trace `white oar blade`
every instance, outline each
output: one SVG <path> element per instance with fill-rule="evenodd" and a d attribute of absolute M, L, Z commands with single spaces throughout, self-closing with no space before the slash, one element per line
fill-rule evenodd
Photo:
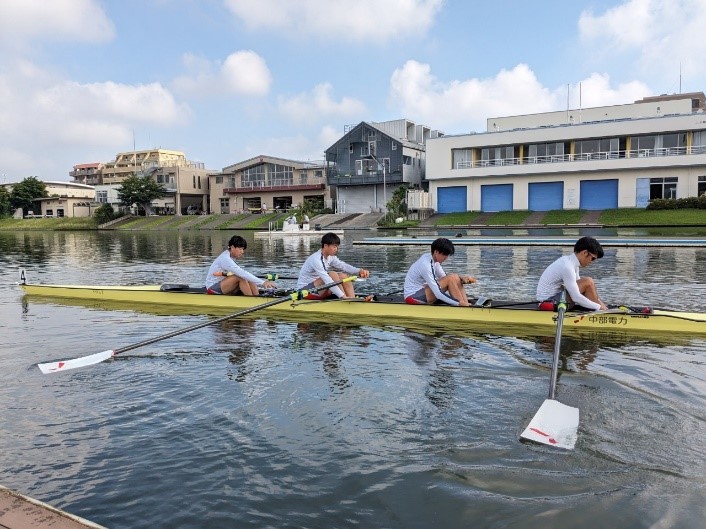
<path fill-rule="evenodd" d="M 43 374 L 47 374 L 74 369 L 91 365 L 96 364 L 111 358 L 114 354 L 114 350 L 108 350 L 106 351 L 83 357 L 74 359 L 38 364 L 39 368 Z"/>
<path fill-rule="evenodd" d="M 565 405 L 556 400 L 546 399 L 522 434 L 521 438 L 540 443 L 567 449 L 573 449 L 577 439 L 577 433 L 579 422 L 579 409 Z"/>

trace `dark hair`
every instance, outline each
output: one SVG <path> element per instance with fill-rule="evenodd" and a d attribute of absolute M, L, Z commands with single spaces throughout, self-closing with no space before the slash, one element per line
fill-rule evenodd
<path fill-rule="evenodd" d="M 330 232 L 325 234 L 322 238 L 321 243 L 322 247 L 325 245 L 340 245 L 340 239 L 338 235 L 334 233 Z"/>
<path fill-rule="evenodd" d="M 455 253 L 455 249 L 453 243 L 449 239 L 445 238 L 438 238 L 432 242 L 431 247 L 431 252 L 437 251 L 443 255 L 447 256 L 451 256 Z"/>
<path fill-rule="evenodd" d="M 574 248 L 574 253 L 578 253 L 585 250 L 592 254 L 596 254 L 597 258 L 601 258 L 605 255 L 602 247 L 596 239 L 592 237 L 582 237 L 575 243 Z"/>
<path fill-rule="evenodd" d="M 228 243 L 228 248 L 233 247 L 246 249 L 247 247 L 247 241 L 242 237 L 238 235 L 234 235 L 236 236 L 232 236 Z"/>

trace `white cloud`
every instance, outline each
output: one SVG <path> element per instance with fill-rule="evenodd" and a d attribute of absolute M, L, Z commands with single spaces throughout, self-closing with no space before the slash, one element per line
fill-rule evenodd
<path fill-rule="evenodd" d="M 322 151 L 333 145 L 344 135 L 344 131 L 329 125 L 325 125 L 321 130 L 318 137 L 319 144 L 322 146 Z"/>
<path fill-rule="evenodd" d="M 19 45 L 30 39 L 75 41 L 86 42 L 101 42 L 113 39 L 115 32 L 114 26 L 96 0 L 0 0 L 0 7 L 2 11 L 0 18 L 0 43 L 15 46 Z"/>
<path fill-rule="evenodd" d="M 224 0 L 226 7 L 252 30 L 264 28 L 271 30 L 282 30 L 294 38 L 320 36 L 327 38 L 333 37 L 340 40 L 367 40 L 379 42 L 423 34 L 429 29 L 442 6 L 444 0 L 359 0 L 353 3 L 345 0 L 308 0 L 304 2 L 294 2 L 290 0 Z"/>
<path fill-rule="evenodd" d="M 366 110 L 364 103 L 351 97 L 343 97 L 339 102 L 333 100 L 332 93 L 333 89 L 331 83 L 322 83 L 317 85 L 308 93 L 301 93 L 289 98 L 282 96 L 278 97 L 278 105 L 281 113 L 294 121 L 301 121 L 308 120 L 314 117 L 340 117 L 361 116 Z"/>
<path fill-rule="evenodd" d="M 458 80 L 443 83 L 433 76 L 429 65 L 409 60 L 404 66 L 393 73 L 390 84 L 391 103 L 398 107 L 403 116 L 449 133 L 473 130 L 481 131 L 486 129 L 486 119 L 493 117 L 534 113 L 560 110 L 566 107 L 567 90 L 565 86 L 552 89 L 543 86 L 528 65 L 520 64 L 510 70 L 501 70 L 494 78 Z M 645 84 L 635 81 L 621 84 L 616 88 L 611 87 L 608 74 L 594 74 L 570 87 L 571 105 L 575 107 L 579 105 L 579 90 L 581 94 L 581 106 L 587 107 L 630 103 L 652 93 Z"/>
<path fill-rule="evenodd" d="M 189 73 L 174 80 L 174 86 L 177 91 L 192 95 L 220 94 L 224 93 L 260 96 L 268 94 L 272 83 L 272 75 L 264 59 L 255 52 L 248 50 L 231 53 L 223 63 L 215 62 L 190 54 L 183 55 L 183 63 Z"/>
<path fill-rule="evenodd" d="M 578 25 L 581 37 L 591 54 L 600 54 L 599 60 L 622 59 L 634 63 L 642 73 L 661 79 L 676 78 L 680 65 L 688 78 L 695 78 L 706 73 L 706 63 L 702 59 L 706 51 L 706 39 L 702 38 L 706 23 L 706 3 L 701 0 L 628 0 L 595 16 L 590 10 L 582 13 Z"/>
<path fill-rule="evenodd" d="M 242 150 L 241 158 L 244 159 L 260 155 L 273 155 L 281 158 L 302 161 L 322 161 L 324 158 L 324 149 L 330 145 L 319 144 L 303 133 L 290 136 L 271 137 L 261 138 L 246 144 Z"/>
<path fill-rule="evenodd" d="M 464 130 L 472 129 L 481 130 L 485 128 L 485 120 L 489 117 L 547 111 L 552 109 L 556 101 L 550 91 L 541 85 L 532 71 L 525 65 L 521 64 L 510 70 L 501 70 L 494 78 L 458 80 L 443 83 L 433 76 L 429 65 L 410 60 L 402 67 L 393 72 L 390 83 L 390 93 L 392 104 L 400 107 L 403 115 L 432 127 L 447 131 L 460 127 Z"/>
<path fill-rule="evenodd" d="M 609 75 L 594 73 L 586 79 L 571 87 L 572 98 L 571 103 L 573 107 L 581 106 L 581 108 L 615 105 L 631 103 L 644 97 L 652 94 L 650 88 L 642 82 L 636 81 L 632 81 L 618 85 L 616 88 L 611 88 Z M 561 90 L 557 90 L 557 99 L 561 98 Z"/>
<path fill-rule="evenodd" d="M 92 160 L 68 160 L 65 175 L 43 174 L 42 171 L 59 166 L 69 150 L 86 153 L 101 151 L 109 153 L 101 161 L 112 158 L 120 145 L 131 145 L 134 126 L 159 127 L 183 123 L 189 118 L 189 108 L 177 103 L 171 93 L 158 83 L 131 85 L 109 82 L 84 84 L 55 78 L 31 63 L 24 61 L 9 66 L 0 75 L 0 93 L 2 97 L 0 108 L 0 145 L 4 145 L 3 172 L 23 177 L 29 174 L 37 174 L 46 178 L 65 178 L 72 165 Z"/>

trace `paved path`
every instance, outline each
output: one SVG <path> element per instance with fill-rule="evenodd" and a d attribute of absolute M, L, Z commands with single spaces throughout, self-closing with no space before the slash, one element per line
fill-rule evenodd
<path fill-rule="evenodd" d="M 582 217 L 580 221 L 581 224 L 598 224 L 598 221 L 602 212 L 603 211 L 589 211 L 585 213 Z"/>
<path fill-rule="evenodd" d="M 543 211 L 536 211 L 538 212 L 533 212 L 523 221 L 522 225 L 536 225 L 541 224 L 542 220 L 547 213 Z"/>

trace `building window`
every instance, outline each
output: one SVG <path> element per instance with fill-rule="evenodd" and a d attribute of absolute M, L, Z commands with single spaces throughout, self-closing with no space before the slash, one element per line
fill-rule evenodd
<path fill-rule="evenodd" d="M 195 190 L 196 188 L 196 175 L 192 175 L 192 185 Z"/>
<path fill-rule="evenodd" d="M 532 144 L 528 146 L 528 155 L 525 159 L 525 163 L 546 163 L 554 161 L 562 161 L 564 153 L 564 143 L 546 143 L 544 144 Z"/>
<path fill-rule="evenodd" d="M 275 186 L 285 186 L 293 184 L 293 174 L 294 170 L 293 167 L 279 164 L 268 164 L 269 176 L 269 181 L 268 185 Z"/>
<path fill-rule="evenodd" d="M 108 202 L 107 196 L 108 194 L 107 190 L 103 190 L 101 191 L 97 191 L 96 194 L 96 202 L 103 204 L 104 204 Z"/>
<path fill-rule="evenodd" d="M 661 199 L 677 199 L 677 187 L 678 177 L 666 177 L 664 178 L 650 178 L 650 200 Z"/>
<path fill-rule="evenodd" d="M 317 178 L 322 178 L 323 176 L 323 171 L 321 170 L 317 170 L 314 172 L 314 176 Z"/>
<path fill-rule="evenodd" d="M 501 146 L 499 147 L 489 147 L 481 149 L 481 166 L 493 166 L 512 165 L 517 163 L 516 148 L 515 146 Z"/>
<path fill-rule="evenodd" d="M 265 164 L 261 164 L 256 166 L 248 168 L 243 171 L 242 178 L 242 183 L 243 187 L 259 187 L 264 185 L 265 177 Z"/>
<path fill-rule="evenodd" d="M 222 176 L 218 176 L 215 178 L 216 184 L 222 184 L 223 182 L 223 178 Z"/>
<path fill-rule="evenodd" d="M 452 149 L 452 169 L 459 169 L 468 168 L 472 167 L 472 149 Z"/>
<path fill-rule="evenodd" d="M 201 179 L 199 175 L 198 177 L 198 181 L 197 179 L 198 185 L 198 189 L 201 189 Z"/>
<path fill-rule="evenodd" d="M 706 196 L 706 176 L 699 176 L 698 179 L 697 196 Z"/>
<path fill-rule="evenodd" d="M 633 149 L 636 150 L 639 157 L 672 155 L 685 153 L 686 149 L 686 133 L 672 133 L 674 134 L 650 135 L 633 137 L 632 142 Z"/>
<path fill-rule="evenodd" d="M 367 144 L 361 146 L 360 153 L 361 156 L 369 156 L 370 154 L 369 145 Z"/>
<path fill-rule="evenodd" d="M 692 153 L 695 154 L 702 153 L 706 152 L 706 131 L 698 131 L 693 133 L 692 146 Z"/>
<path fill-rule="evenodd" d="M 600 139 L 579 140 L 575 142 L 574 149 L 574 153 L 575 159 L 580 160 L 603 159 L 611 159 L 619 157 L 619 138 L 602 138 Z"/>

